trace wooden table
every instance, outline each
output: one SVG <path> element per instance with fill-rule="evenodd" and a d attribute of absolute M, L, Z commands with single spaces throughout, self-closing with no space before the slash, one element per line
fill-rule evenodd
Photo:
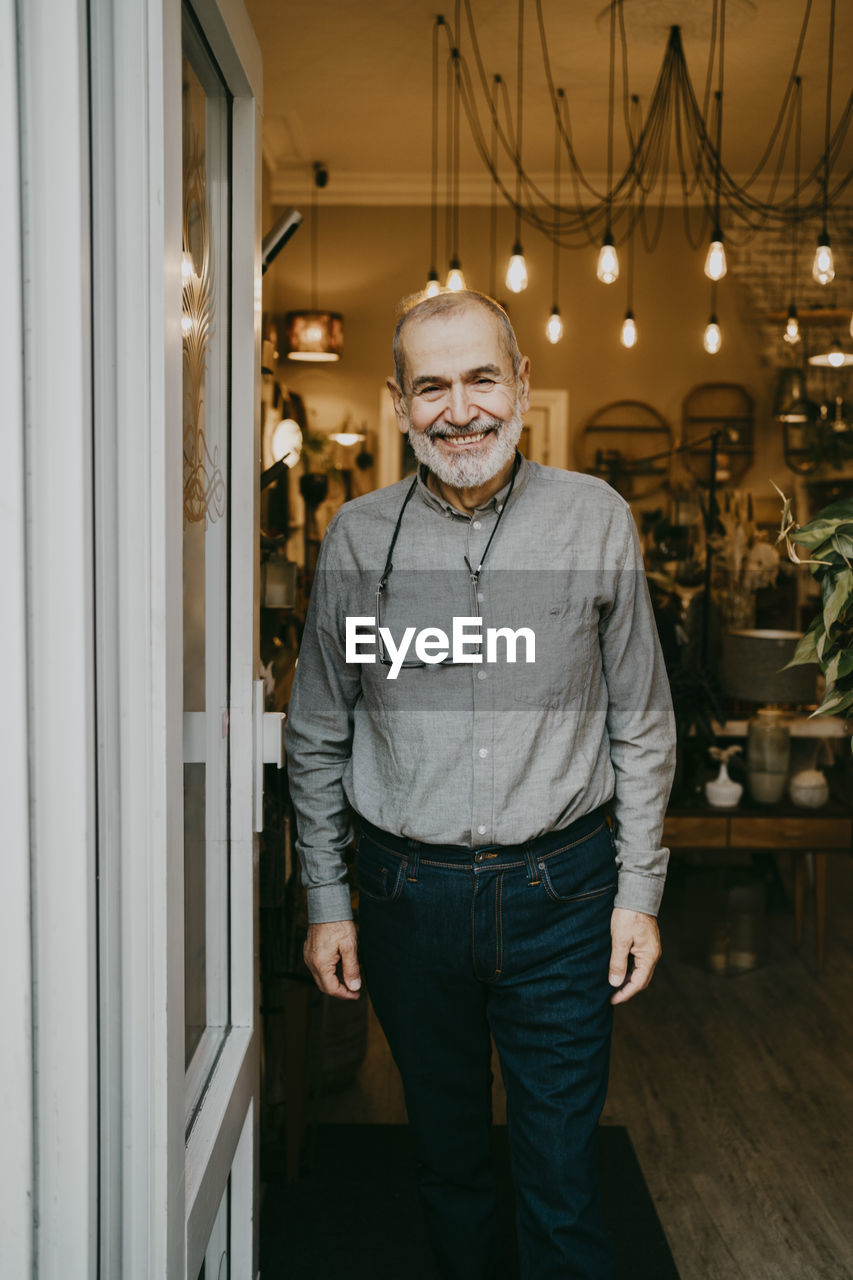
<path fill-rule="evenodd" d="M 802 938 L 805 853 L 812 853 L 815 858 L 816 949 L 818 970 L 823 966 L 827 863 L 828 853 L 853 853 L 853 809 L 834 800 L 817 810 L 803 810 L 786 802 L 770 806 L 760 806 L 743 799 L 734 809 L 715 808 L 706 804 L 687 807 L 670 807 L 664 822 L 663 843 L 674 851 L 689 849 L 781 852 L 790 851 L 797 855 L 795 862 L 795 932 L 798 946 Z"/>

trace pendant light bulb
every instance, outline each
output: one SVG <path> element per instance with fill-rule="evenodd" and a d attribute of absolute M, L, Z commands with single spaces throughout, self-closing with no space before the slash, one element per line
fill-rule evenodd
<path fill-rule="evenodd" d="M 722 344 L 722 337 L 720 327 L 716 315 L 712 314 L 704 331 L 703 340 L 703 345 L 706 352 L 713 355 L 719 352 Z"/>
<path fill-rule="evenodd" d="M 801 340 L 798 317 L 796 308 L 793 304 L 789 307 L 785 330 L 783 334 L 783 340 L 793 346 Z"/>
<path fill-rule="evenodd" d="M 704 270 L 706 277 L 713 281 L 719 281 L 727 274 L 727 263 L 725 249 L 721 230 L 717 226 L 712 233 L 712 239 L 705 259 Z"/>
<path fill-rule="evenodd" d="M 430 272 L 424 292 L 426 298 L 430 298 L 438 295 L 442 291 L 437 272 L 433 268 Z"/>
<path fill-rule="evenodd" d="M 450 267 L 446 281 L 446 288 L 450 291 L 456 292 L 466 290 L 466 285 L 460 262 L 457 258 L 453 258 L 450 263 Z"/>
<path fill-rule="evenodd" d="M 611 233 L 609 228 L 606 232 L 599 254 L 596 273 L 599 281 L 605 284 L 613 284 L 619 277 L 619 266 L 618 257 Z"/>
<path fill-rule="evenodd" d="M 555 344 L 560 341 L 563 336 L 564 330 L 559 310 L 556 304 L 555 304 L 547 322 L 545 331 L 547 339 L 551 344 Z"/>
<path fill-rule="evenodd" d="M 829 236 L 825 229 L 821 232 L 816 249 L 813 263 L 812 274 L 815 281 L 824 286 L 830 284 L 835 276 L 834 261 Z"/>
<path fill-rule="evenodd" d="M 839 344 L 834 343 L 827 356 L 827 361 L 831 368 L 840 368 L 844 366 L 846 362 L 844 353 Z"/>
<path fill-rule="evenodd" d="M 638 333 L 635 319 L 633 311 L 628 310 L 625 315 L 621 329 L 620 337 L 620 341 L 623 347 L 630 349 L 636 345 L 638 338 Z"/>
<path fill-rule="evenodd" d="M 519 293 L 528 287 L 528 272 L 521 243 L 517 240 L 514 245 L 507 269 L 505 280 L 506 286 L 512 293 Z"/>

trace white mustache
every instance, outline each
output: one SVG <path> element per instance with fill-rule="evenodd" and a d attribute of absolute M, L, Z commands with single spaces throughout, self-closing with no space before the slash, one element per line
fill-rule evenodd
<path fill-rule="evenodd" d="M 437 427 L 427 429 L 424 433 L 429 440 L 452 438 L 463 438 L 470 435 L 475 435 L 490 429 L 499 430 L 504 424 L 502 420 L 494 419 L 484 419 L 471 424 L 463 429 L 443 430 Z"/>

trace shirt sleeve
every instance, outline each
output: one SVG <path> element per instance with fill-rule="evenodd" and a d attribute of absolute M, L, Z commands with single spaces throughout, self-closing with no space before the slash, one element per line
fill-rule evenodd
<path fill-rule="evenodd" d="M 626 549 L 621 569 L 617 571 L 614 603 L 599 627 L 602 663 L 608 698 L 607 727 L 616 787 L 611 809 L 614 815 L 618 887 L 614 905 L 657 916 L 661 900 L 670 852 L 661 846 L 664 816 L 675 769 L 675 727 L 670 691 L 643 567 L 642 556 L 634 520 L 626 506 Z"/>
<path fill-rule="evenodd" d="M 342 574 L 335 569 L 334 559 L 336 518 L 329 526 L 320 551 L 287 714 L 285 740 L 290 791 L 296 813 L 298 834 L 296 848 L 306 889 L 309 924 L 352 919 L 352 911 L 344 855 L 352 838 L 351 814 L 344 791 L 343 776 L 352 751 L 353 709 L 360 692 L 359 667 L 346 663 L 341 614 L 343 607 Z"/>

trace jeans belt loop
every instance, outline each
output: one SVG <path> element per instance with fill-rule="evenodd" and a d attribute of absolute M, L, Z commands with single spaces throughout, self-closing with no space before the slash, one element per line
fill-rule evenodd
<path fill-rule="evenodd" d="M 414 840 L 409 840 L 409 851 L 407 856 L 406 875 L 408 881 L 416 883 L 418 880 L 420 857 L 420 843 Z"/>
<path fill-rule="evenodd" d="M 532 850 L 529 844 L 524 846 L 524 854 L 528 875 L 528 882 L 530 886 L 537 886 L 541 881 L 541 874 L 537 865 L 536 855 Z"/>

